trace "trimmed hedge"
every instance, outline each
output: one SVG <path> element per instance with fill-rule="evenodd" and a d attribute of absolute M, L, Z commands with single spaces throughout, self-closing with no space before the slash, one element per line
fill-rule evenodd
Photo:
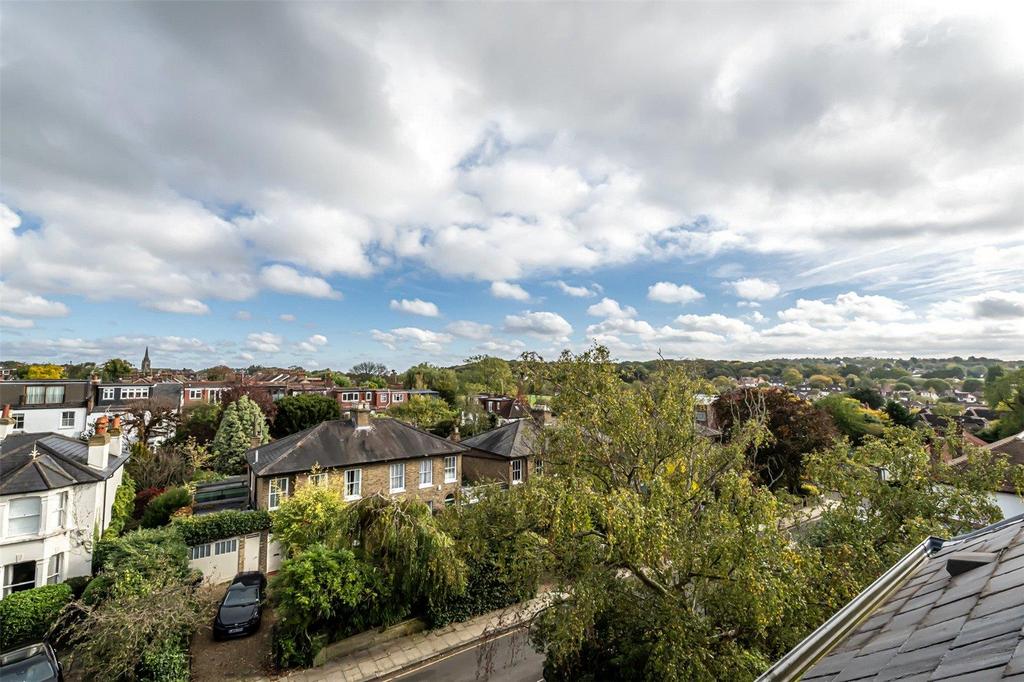
<path fill-rule="evenodd" d="M 29 643 L 43 639 L 63 609 L 72 599 L 72 591 L 70 586 L 62 583 L 42 586 L 28 590 L 12 593 L 0 601 L 0 651 L 17 645 Z"/>
<path fill-rule="evenodd" d="M 261 510 L 237 511 L 233 509 L 199 516 L 173 518 L 172 527 L 177 530 L 186 545 L 193 546 L 223 539 L 265 531 L 271 529 L 271 517 L 269 512 Z"/>
<path fill-rule="evenodd" d="M 154 528 L 166 525 L 170 522 L 170 518 L 175 511 L 192 503 L 192 497 L 189 491 L 183 486 L 169 489 L 151 500 L 146 507 L 141 518 L 141 527 L 146 528 Z"/>

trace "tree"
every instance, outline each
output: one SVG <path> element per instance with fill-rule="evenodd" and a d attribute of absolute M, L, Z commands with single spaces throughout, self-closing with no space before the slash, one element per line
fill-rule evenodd
<path fill-rule="evenodd" d="M 1005 374 L 1004 368 L 1000 365 L 992 365 L 987 368 L 985 376 L 985 384 L 988 385 L 993 384 Z"/>
<path fill-rule="evenodd" d="M 214 468 L 219 472 L 230 475 L 236 475 L 245 472 L 244 453 L 251 448 L 269 441 L 267 422 L 259 406 L 246 395 L 243 395 L 226 407 L 212 445 L 214 457 Z"/>
<path fill-rule="evenodd" d="M 462 369 L 461 380 L 464 384 L 475 384 L 482 385 L 487 392 L 505 395 L 512 391 L 515 387 L 515 383 L 511 368 L 508 362 L 500 358 L 489 356 L 474 356 L 467 360 L 468 365 Z"/>
<path fill-rule="evenodd" d="M 372 378 L 384 378 L 389 372 L 387 366 L 381 363 L 373 362 L 362 362 L 353 366 L 349 371 L 349 375 L 362 385 Z"/>
<path fill-rule="evenodd" d="M 276 415 L 277 405 L 266 388 L 258 386 L 234 385 L 221 393 L 221 407 L 225 408 L 243 396 L 247 397 L 258 406 L 268 423 L 272 423 Z"/>
<path fill-rule="evenodd" d="M 115 382 L 129 375 L 133 372 L 133 366 L 129 361 L 119 358 L 113 358 L 106 361 L 102 366 L 102 377 L 104 381 L 111 382 Z"/>
<path fill-rule="evenodd" d="M 803 380 L 803 374 L 797 369 L 793 367 L 787 367 L 782 372 L 781 377 L 785 384 L 792 386 L 800 384 Z"/>
<path fill-rule="evenodd" d="M 288 497 L 273 514 L 274 539 L 281 543 L 287 556 L 292 556 L 309 547 L 320 545 L 336 548 L 340 546 L 341 530 L 345 505 L 338 489 L 324 486 L 300 485 L 292 496 Z"/>
<path fill-rule="evenodd" d="M 176 440 L 183 442 L 189 438 L 193 438 L 198 444 L 203 445 L 210 443 L 214 438 L 219 426 L 223 409 L 222 405 L 215 403 L 199 403 L 185 409 L 182 416 L 181 423 L 176 431 Z"/>
<path fill-rule="evenodd" d="M 59 379 L 63 377 L 64 373 L 63 367 L 53 364 L 34 364 L 28 366 L 25 374 L 25 378 L 31 380 L 36 380 Z"/>
<path fill-rule="evenodd" d="M 327 396 L 312 394 L 286 396 L 277 402 L 278 410 L 272 429 L 275 436 L 279 438 L 312 427 L 322 422 L 341 418 L 338 402 Z"/>
<path fill-rule="evenodd" d="M 821 389 L 832 385 L 833 381 L 832 377 L 820 374 L 816 374 L 809 377 L 808 382 L 812 387 Z"/>
<path fill-rule="evenodd" d="M 135 400 L 129 401 L 122 415 L 126 432 L 132 436 L 133 440 L 147 445 L 174 436 L 180 420 L 177 403 L 167 398 L 153 398 L 146 400 Z"/>
<path fill-rule="evenodd" d="M 769 436 L 762 442 L 752 441 L 747 452 L 748 460 L 764 484 L 772 488 L 783 487 L 793 493 L 798 493 L 803 479 L 804 459 L 807 453 L 830 446 L 838 433 L 828 414 L 811 403 L 787 391 L 776 388 L 745 388 L 722 395 L 714 405 L 717 421 L 721 426 L 728 441 L 737 430 L 741 437 L 746 437 L 743 428 L 750 420 L 762 420 Z"/>
<path fill-rule="evenodd" d="M 900 403 L 889 399 L 885 406 L 885 411 L 891 422 L 896 426 L 913 427 L 917 419 L 915 414 L 911 413 L 909 409 Z"/>
<path fill-rule="evenodd" d="M 445 437 L 450 433 L 458 417 L 458 413 L 443 400 L 429 397 L 413 396 L 408 401 L 392 406 L 388 411 L 388 417 L 404 421 L 420 428 Z"/>
<path fill-rule="evenodd" d="M 454 406 L 459 392 L 459 385 L 458 378 L 454 370 L 439 368 L 429 364 L 423 363 L 408 369 L 403 377 L 403 386 L 412 389 L 427 389 L 437 391 L 442 399 Z"/>
<path fill-rule="evenodd" d="M 870 408 L 876 410 L 880 409 L 885 405 L 885 401 L 881 394 L 876 390 L 866 387 L 861 387 L 850 391 L 848 395 Z"/>
<path fill-rule="evenodd" d="M 884 427 L 879 415 L 873 411 L 863 408 L 859 401 L 846 395 L 834 394 L 818 400 L 815 405 L 829 413 L 838 430 L 858 445 L 866 435 L 881 435 Z"/>
<path fill-rule="evenodd" d="M 192 479 L 193 475 L 208 463 L 210 456 L 207 446 L 199 444 L 195 438 L 189 437 L 182 442 L 176 440 L 163 443 L 152 449 L 141 443 L 134 443 L 131 456 L 126 465 L 126 470 L 136 482 L 138 490 L 157 488 L 162 489 L 173 486 L 180 486 Z"/>
<path fill-rule="evenodd" d="M 931 378 L 922 383 L 923 388 L 931 390 L 937 393 L 941 393 L 952 389 L 949 383 L 943 379 L 937 378 Z"/>
<path fill-rule="evenodd" d="M 233 377 L 234 371 L 230 368 L 224 365 L 218 365 L 201 371 L 207 380 L 214 381 L 225 381 Z"/>

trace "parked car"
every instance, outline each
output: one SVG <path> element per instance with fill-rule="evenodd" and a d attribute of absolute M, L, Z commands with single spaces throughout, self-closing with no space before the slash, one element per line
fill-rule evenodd
<path fill-rule="evenodd" d="M 257 632 L 261 625 L 262 607 L 265 596 L 266 578 L 261 572 L 248 572 L 236 575 L 228 589 L 218 609 L 214 624 L 213 633 L 215 639 L 220 639 L 245 636 Z"/>
<path fill-rule="evenodd" d="M 0 654 L 0 679 L 4 682 L 62 682 L 63 678 L 61 665 L 58 661 L 52 647 L 47 643 L 41 642 L 10 650 Z"/>

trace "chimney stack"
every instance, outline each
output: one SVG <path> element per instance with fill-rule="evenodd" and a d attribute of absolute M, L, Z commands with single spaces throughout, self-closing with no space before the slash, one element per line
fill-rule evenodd
<path fill-rule="evenodd" d="M 452 432 L 449 437 L 449 440 L 456 443 L 460 442 L 461 436 L 459 430 L 458 425 L 454 425 Z"/>
<path fill-rule="evenodd" d="M 110 446 L 109 451 L 111 456 L 120 457 L 122 453 L 123 443 L 123 439 L 121 425 L 121 417 L 118 415 L 114 415 L 112 426 L 109 432 L 110 436 Z"/>
<path fill-rule="evenodd" d="M 0 416 L 0 441 L 1 441 L 14 430 L 14 421 L 11 415 L 11 406 L 8 404 L 4 404 L 2 410 L 2 416 Z"/>
<path fill-rule="evenodd" d="M 549 426 L 554 423 L 553 414 L 550 408 L 547 405 L 539 404 L 531 408 L 531 413 L 536 422 L 543 427 Z"/>
<path fill-rule="evenodd" d="M 88 441 L 88 465 L 93 468 L 101 470 L 106 468 L 110 451 L 110 445 L 111 437 L 107 434 L 108 418 L 102 415 L 95 423 L 95 433 Z"/>
<path fill-rule="evenodd" d="M 353 423 L 356 428 L 370 428 L 370 410 L 365 402 L 360 402 L 351 411 Z"/>

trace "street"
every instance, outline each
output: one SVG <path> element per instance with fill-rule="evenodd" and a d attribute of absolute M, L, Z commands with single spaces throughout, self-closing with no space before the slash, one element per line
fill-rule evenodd
<path fill-rule="evenodd" d="M 524 631 L 520 630 L 505 634 L 483 643 L 476 644 L 414 669 L 385 679 L 406 682 L 424 682 L 443 679 L 447 682 L 542 682 L 543 655 L 535 652 L 529 645 Z"/>

